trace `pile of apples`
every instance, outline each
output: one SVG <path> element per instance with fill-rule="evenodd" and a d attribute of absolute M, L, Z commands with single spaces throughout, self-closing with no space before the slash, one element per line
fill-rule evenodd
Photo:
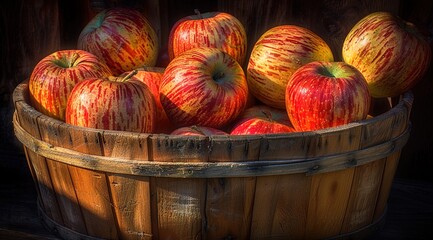
<path fill-rule="evenodd" d="M 228 13 L 218 12 L 200 13 L 182 18 L 173 25 L 168 39 L 167 62 L 161 62 L 161 48 L 155 31 L 145 16 L 133 9 L 115 8 L 100 12 L 83 29 L 78 39 L 77 49 L 59 50 L 42 59 L 35 67 L 29 79 L 30 103 L 39 111 L 49 116 L 73 125 L 93 128 L 148 133 L 159 133 L 183 135 L 252 134 L 270 134 L 323 129 L 365 119 L 369 111 L 371 99 L 397 96 L 411 89 L 424 74 L 429 66 L 431 55 L 430 46 L 413 24 L 406 22 L 388 12 L 376 12 L 366 16 L 355 25 L 345 39 L 341 52 L 343 61 L 336 62 L 330 48 L 325 41 L 312 31 L 296 25 L 283 25 L 274 27 L 265 32 L 256 42 L 249 57 L 247 54 L 247 37 L 244 27 L 238 19 Z"/>

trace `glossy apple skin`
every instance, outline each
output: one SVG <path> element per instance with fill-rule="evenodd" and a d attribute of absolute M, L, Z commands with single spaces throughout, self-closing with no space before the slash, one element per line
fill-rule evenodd
<path fill-rule="evenodd" d="M 114 75 L 119 75 L 124 72 L 129 71 L 142 66 L 155 66 L 157 59 L 159 50 L 158 39 L 155 31 L 148 21 L 139 11 L 127 8 L 113 8 L 99 12 L 84 28 L 79 35 L 77 45 L 78 49 L 82 49 L 91 52 L 103 60 L 112 71 Z"/>
<path fill-rule="evenodd" d="M 171 60 L 183 52 L 196 47 L 211 47 L 218 48 L 232 56 L 242 66 L 245 62 L 247 47 L 247 36 L 243 25 L 237 18 L 227 13 L 221 12 L 207 12 L 185 17 L 177 21 L 173 26 L 169 35 L 168 50 L 169 58 Z"/>
<path fill-rule="evenodd" d="M 181 127 L 176 129 L 169 134 L 174 135 L 193 136 L 203 136 L 222 135 L 228 135 L 228 133 L 218 129 L 210 127 L 199 126 L 193 125 L 195 126 Z"/>
<path fill-rule="evenodd" d="M 123 81 L 116 77 L 109 77 L 107 78 L 93 78 L 85 80 L 77 84 L 71 92 L 66 110 L 66 123 L 78 126 L 100 129 L 125 131 L 147 133 L 151 133 L 154 127 L 156 116 L 156 108 L 152 94 L 146 85 L 142 82 L 134 79 Z"/>
<path fill-rule="evenodd" d="M 286 110 L 290 120 L 294 127 L 298 131 L 304 131 L 317 130 L 341 125 L 356 121 L 362 120 L 366 118 L 369 110 L 371 98 L 366 80 L 358 70 L 352 66 L 343 62 L 323 62 L 315 61 L 307 64 L 297 70 L 289 80 L 286 90 Z"/>
<path fill-rule="evenodd" d="M 367 80 L 372 97 L 392 97 L 397 96 L 409 90 L 420 80 L 427 70 L 430 64 L 431 58 L 431 49 L 429 44 L 416 27 L 416 26 L 397 17 L 387 12 L 376 12 L 368 15 L 359 21 L 351 30 L 346 37 L 342 49 L 342 56 L 344 61 L 356 67 L 364 76 Z"/>
<path fill-rule="evenodd" d="M 94 77 L 104 77 L 112 75 L 110 69 L 94 55 L 88 52 L 80 50 L 61 50 L 50 54 L 36 64 L 29 79 L 29 85 L 30 99 L 31 103 L 37 110 L 46 115 L 57 119 L 63 121 L 65 120 L 65 111 L 68 97 L 74 86 L 79 82 L 87 78 Z"/>
<path fill-rule="evenodd" d="M 141 67 L 143 68 L 138 68 L 136 74 L 130 77 L 132 79 L 139 80 L 147 85 L 153 96 L 155 102 L 156 108 L 156 120 L 154 129 L 153 133 L 169 133 L 175 129 L 173 125 L 168 118 L 162 105 L 159 96 L 159 90 L 162 79 L 164 68 L 158 67 Z M 120 75 L 120 77 L 128 75 L 131 72 L 126 72 Z"/>
<path fill-rule="evenodd" d="M 266 134 L 287 133 L 295 131 L 285 110 L 275 108 L 264 105 L 255 105 L 245 110 L 235 121 L 234 125 L 231 130 L 230 135 L 243 135 Z"/>
<path fill-rule="evenodd" d="M 298 26 L 290 25 L 282 25 L 270 29 L 263 34 L 254 45 L 249 60 L 247 68 L 247 80 L 252 94 L 260 101 L 269 106 L 282 109 L 285 109 L 285 90 L 287 82 L 291 75 L 300 67 L 308 62 L 317 61 L 333 61 L 333 55 L 331 50 L 327 43 L 315 33 L 307 29 Z"/>
<path fill-rule="evenodd" d="M 164 72 L 160 88 L 160 100 L 171 122 L 177 127 L 196 125 L 217 128 L 221 129 L 225 125 L 236 118 L 245 108 L 248 96 L 248 87 L 243 70 L 236 60 L 226 53 L 216 48 L 194 48 L 183 53 L 171 61 Z"/>

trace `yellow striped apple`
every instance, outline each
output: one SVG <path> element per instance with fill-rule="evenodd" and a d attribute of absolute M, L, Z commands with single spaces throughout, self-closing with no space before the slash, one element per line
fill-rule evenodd
<path fill-rule="evenodd" d="M 261 134 L 267 134 L 286 133 L 295 131 L 285 110 L 275 108 L 264 105 L 255 105 L 245 110 L 235 121 L 230 133 L 232 135 L 238 135 Z"/>
<path fill-rule="evenodd" d="M 155 124 L 154 133 L 169 133 L 175 129 L 172 124 L 168 118 L 162 105 L 159 96 L 159 90 L 164 70 L 164 68 L 158 67 L 142 67 L 136 69 L 136 74 L 130 77 L 131 79 L 135 79 L 140 81 L 146 84 L 151 92 L 154 98 L 156 107 L 156 120 Z M 131 70 L 120 75 L 120 77 L 125 76 L 131 73 Z"/>
<path fill-rule="evenodd" d="M 199 126 L 194 125 L 192 126 L 181 127 L 176 129 L 169 134 L 174 135 L 193 136 L 203 136 L 222 135 L 227 135 L 229 134 L 219 129 L 213 128 L 211 127 Z"/>
<path fill-rule="evenodd" d="M 248 98 L 248 88 L 244 72 L 242 68 L 236 60 L 226 53 L 216 48 L 211 48 L 203 47 L 201 48 L 196 48 L 186 51 L 175 58 L 170 62 L 164 72 L 160 88 L 160 100 L 169 118 L 176 127 L 182 127 L 186 126 L 197 125 L 209 127 L 220 128 L 236 118 L 244 109 Z"/>
<path fill-rule="evenodd" d="M 411 89 L 422 77 L 430 65 L 431 55 L 431 49 L 428 42 L 415 25 L 387 12 L 375 12 L 368 15 L 355 24 L 346 37 L 342 49 L 342 56 L 344 61 L 356 67 L 364 76 L 368 82 L 371 95 L 376 98 L 397 96 Z"/>
<path fill-rule="evenodd" d="M 156 115 L 156 108 L 153 96 L 146 84 L 138 80 L 130 79 L 132 73 L 124 77 L 117 77 L 111 76 L 104 78 L 89 78 L 75 85 L 69 97 L 66 110 L 66 123 L 78 126 L 101 129 L 149 133 L 153 131 Z"/>
<path fill-rule="evenodd" d="M 263 103 L 272 107 L 283 109 L 285 108 L 285 90 L 287 82 L 291 75 L 300 67 L 308 62 L 317 61 L 333 61 L 333 55 L 331 50 L 327 43 L 315 33 L 307 29 L 293 25 L 281 25 L 270 29 L 263 34 L 254 45 L 249 60 L 247 71 L 247 80 L 252 94 Z"/>
<path fill-rule="evenodd" d="M 149 22 L 142 13 L 136 10 L 128 8 L 114 8 L 102 11 L 95 16 L 82 30 L 78 38 L 77 49 L 82 49 L 90 52 L 102 59 L 112 71 L 114 75 L 119 75 L 124 72 L 129 71 L 142 66 L 155 66 L 157 60 L 159 48 L 157 34 Z"/>
<path fill-rule="evenodd" d="M 341 125 L 356 121 L 362 120 L 366 118 L 369 110 L 371 98 L 366 80 L 363 76 L 355 67 L 343 62 L 326 62 L 316 61 L 307 64 L 298 69 L 291 77 L 288 82 L 286 90 L 286 110 L 290 120 L 294 127 L 298 131 L 304 131 L 317 130 Z"/>
<path fill-rule="evenodd" d="M 169 34 L 168 51 L 170 60 L 187 50 L 197 47 L 211 47 L 218 48 L 232 56 L 241 66 L 243 65 L 246 57 L 247 45 L 247 37 L 244 27 L 240 21 L 234 16 L 224 12 L 213 12 L 201 13 L 196 10 L 196 15 L 192 15 L 179 19 L 173 26 Z"/>
<path fill-rule="evenodd" d="M 36 64 L 29 79 L 29 92 L 31 104 L 39 111 L 46 115 L 57 119 L 63 121 L 65 120 L 65 111 L 68 97 L 74 86 L 79 82 L 90 77 L 106 77 L 112 74 L 109 68 L 94 55 L 88 52 L 80 50 L 61 50 L 52 53 L 45 57 Z"/>

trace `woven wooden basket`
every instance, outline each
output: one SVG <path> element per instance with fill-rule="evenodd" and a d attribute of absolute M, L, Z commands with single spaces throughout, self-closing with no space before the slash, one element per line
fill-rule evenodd
<path fill-rule="evenodd" d="M 410 130 L 409 118 L 413 97 L 411 93 L 404 94 L 395 106 L 383 113 L 367 120 L 320 131 L 272 135 L 193 137 L 98 130 L 68 125 L 42 114 L 29 105 L 28 85 L 25 81 L 14 90 L 15 111 L 14 120 L 15 134 L 23 144 L 31 173 L 36 184 L 41 215 L 48 227 L 66 239 L 288 239 L 341 238 L 359 236 L 378 228 L 385 214 L 386 204 L 402 147 L 407 141 Z"/>

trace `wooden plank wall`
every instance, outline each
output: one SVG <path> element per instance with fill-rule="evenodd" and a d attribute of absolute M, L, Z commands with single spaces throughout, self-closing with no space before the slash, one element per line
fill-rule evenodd
<path fill-rule="evenodd" d="M 10 97 L 14 88 L 23 80 L 29 76 L 35 64 L 43 57 L 56 50 L 74 48 L 80 31 L 91 18 L 102 9 L 119 5 L 137 8 L 146 15 L 157 31 L 161 45 L 165 47 L 171 27 L 179 18 L 193 14 L 196 8 L 202 12 L 213 11 L 226 11 L 236 16 L 244 25 L 248 34 L 249 52 L 260 35 L 270 28 L 282 24 L 296 24 L 310 29 L 326 40 L 332 49 L 336 60 L 340 60 L 340 49 L 345 36 L 355 22 L 372 11 L 390 11 L 416 24 L 432 41 L 433 31 L 433 2 L 428 0 L 323 0 L 319 1 L 311 0 L 210 0 L 206 1 L 196 0 L 92 0 L 63 1 L 51 0 L 36 0 L 30 1 L 18 0 L 16 1 L 1 1 L 0 6 L 0 103 L 1 110 L 0 144 L 9 143 L 13 133 L 11 123 L 12 110 Z M 415 97 L 411 120 L 413 124 L 411 137 L 402 154 L 397 172 L 398 177 L 417 179 L 433 180 L 429 170 L 433 167 L 433 134 L 432 119 L 433 67 L 413 90 Z"/>

